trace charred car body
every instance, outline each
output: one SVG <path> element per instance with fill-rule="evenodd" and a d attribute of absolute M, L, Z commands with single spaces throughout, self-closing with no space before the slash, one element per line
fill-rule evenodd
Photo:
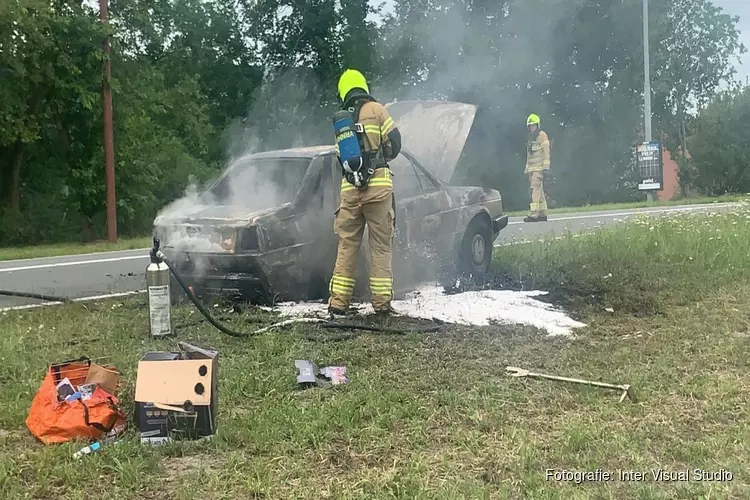
<path fill-rule="evenodd" d="M 169 210 L 154 221 L 154 236 L 161 240 L 162 249 L 180 275 L 198 294 L 230 296 L 258 302 L 321 299 L 328 298 L 328 285 L 335 261 L 338 241 L 333 231 L 333 217 L 338 205 L 342 174 L 334 145 L 297 148 L 251 154 L 232 163 L 217 182 L 188 210 Z M 503 213 L 501 194 L 493 189 L 449 185 L 477 111 L 474 105 L 441 101 L 404 101 L 385 105 L 402 133 L 403 147 L 398 157 L 390 163 L 393 175 L 396 210 L 396 231 L 393 250 L 394 291 L 403 290 L 426 279 L 438 279 L 446 285 L 462 275 L 481 281 L 491 265 L 493 242 L 509 220 Z M 355 294 L 359 299 L 367 296 L 367 233 L 365 229 Z M 179 285 L 172 289 L 181 295 Z"/>

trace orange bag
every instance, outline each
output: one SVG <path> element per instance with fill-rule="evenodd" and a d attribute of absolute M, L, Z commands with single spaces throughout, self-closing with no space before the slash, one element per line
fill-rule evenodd
<path fill-rule="evenodd" d="M 86 382 L 91 362 L 89 358 L 83 357 L 78 359 L 51 365 L 41 385 L 32 402 L 26 422 L 27 427 L 33 435 L 45 444 L 60 443 L 81 438 L 96 440 L 108 433 L 116 426 L 124 426 L 128 417 L 119 409 L 117 398 L 104 391 L 98 390 L 86 401 L 80 400 L 58 402 L 57 385 L 67 377 L 73 386 L 77 387 Z"/>

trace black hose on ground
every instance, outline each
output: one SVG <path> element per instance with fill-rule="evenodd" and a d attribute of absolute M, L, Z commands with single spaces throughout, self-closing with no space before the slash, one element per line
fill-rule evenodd
<path fill-rule="evenodd" d="M 195 326 L 199 325 L 207 321 L 206 317 L 194 321 L 181 324 L 175 326 L 175 330 L 180 329 L 184 329 Z M 218 320 L 221 321 L 225 321 L 231 318 L 224 316 L 226 317 L 219 317 Z"/>
<path fill-rule="evenodd" d="M 420 328 L 394 328 L 382 327 L 349 323 L 325 322 L 316 325 L 325 328 L 361 330 L 388 333 L 403 334 L 414 333 L 426 333 L 438 331 L 442 329 L 442 325 Z"/>
<path fill-rule="evenodd" d="M 208 321 L 215 327 L 222 332 L 233 337 L 242 338 L 247 337 L 252 335 L 252 333 L 246 332 L 238 332 L 230 329 L 219 323 L 199 301 L 192 291 L 184 282 L 175 269 L 171 262 L 159 252 L 159 258 L 166 264 L 173 275 L 192 302 L 206 319 Z M 154 249 L 158 248 L 156 245 Z M 157 245 L 159 244 L 155 241 Z"/>
<path fill-rule="evenodd" d="M 69 298 L 50 295 L 25 292 L 12 291 L 4 290 L 0 290 L 0 295 L 19 297 L 28 298 L 33 298 L 46 301 L 69 303 L 74 302 Z"/>
<path fill-rule="evenodd" d="M 212 325 L 225 334 L 235 337 L 241 338 L 255 335 L 255 333 L 243 332 L 238 332 L 230 329 L 222 325 L 211 316 L 210 312 L 205 308 L 179 275 L 170 261 L 158 249 L 158 240 L 154 239 L 154 247 L 152 251 L 155 255 L 167 265 L 170 271 L 193 303 L 201 313 Z M 423 333 L 437 331 L 441 329 L 442 325 L 424 328 L 407 328 L 399 329 L 349 323 L 324 322 L 317 325 L 326 328 L 373 331 L 387 333 L 406 334 L 414 332 Z M 341 336 L 341 340 L 352 338 L 356 335 L 351 335 Z"/>
<path fill-rule="evenodd" d="M 436 326 L 420 328 L 394 328 L 382 327 L 349 323 L 323 322 L 315 325 L 323 328 L 361 330 L 405 335 L 411 333 L 423 333 L 436 332 L 442 329 L 441 323 Z M 357 333 L 346 334 L 326 337 L 320 337 L 309 335 L 302 337 L 306 340 L 315 342 L 326 341 L 341 341 L 355 339 L 359 334 Z"/>

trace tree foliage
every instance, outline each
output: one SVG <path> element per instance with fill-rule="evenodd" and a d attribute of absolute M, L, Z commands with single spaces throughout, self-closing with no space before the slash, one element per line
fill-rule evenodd
<path fill-rule="evenodd" d="M 750 126 L 750 85 L 743 88 L 735 87 L 724 92 L 703 109 L 692 125 L 692 133 L 689 139 L 690 166 L 693 174 L 693 183 L 704 192 L 713 195 L 729 193 L 750 193 L 750 142 L 747 138 L 747 131 Z"/>
<path fill-rule="evenodd" d="M 330 114 L 336 105 L 336 78 L 346 66 L 365 72 L 378 99 L 441 98 L 477 104 L 479 111 L 454 182 L 479 184 L 501 190 L 507 209 L 523 208 L 528 202 L 528 184 L 523 175 L 525 116 L 535 111 L 553 141 L 552 158 L 556 202 L 568 204 L 620 201 L 639 196 L 633 185 L 633 145 L 642 140 L 643 64 L 640 2 L 625 0 L 405 0 L 391 3 L 390 9 L 366 0 L 110 0 L 110 26 L 103 26 L 90 2 L 70 0 L 9 0 L 0 4 L 0 244 L 100 238 L 104 235 L 105 188 L 101 101 L 104 35 L 111 36 L 118 227 L 122 236 L 147 233 L 158 209 L 181 195 L 192 178 L 199 182 L 217 176 L 230 158 L 255 150 L 330 142 Z M 733 58 L 745 50 L 738 42 L 737 21 L 706 0 L 652 0 L 650 18 L 651 69 L 654 130 L 674 152 L 689 149 L 694 155 L 681 180 L 708 191 L 745 189 L 736 156 L 708 154 L 722 133 L 741 133 L 741 127 L 728 131 L 718 109 L 748 100 L 741 94 L 720 97 L 694 122 L 696 109 L 712 101 L 721 82 L 733 78 Z M 737 125 L 744 118 L 733 110 Z"/>

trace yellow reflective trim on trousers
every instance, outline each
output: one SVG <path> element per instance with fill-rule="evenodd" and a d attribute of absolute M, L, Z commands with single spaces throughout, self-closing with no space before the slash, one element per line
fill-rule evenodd
<path fill-rule="evenodd" d="M 355 283 L 356 281 L 354 278 L 342 275 L 334 274 L 332 277 L 333 280 L 339 280 L 344 282 Z"/>
<path fill-rule="evenodd" d="M 392 277 L 370 277 L 370 289 L 373 294 L 377 295 L 381 295 L 390 296 L 393 294 L 392 287 Z"/>
<path fill-rule="evenodd" d="M 379 290 L 387 292 L 391 292 L 390 291 L 392 287 L 390 284 L 375 284 L 371 283 L 370 286 L 371 290 Z"/>
<path fill-rule="evenodd" d="M 388 285 L 392 284 L 392 278 L 388 277 L 370 277 L 369 280 L 371 284 L 388 284 Z"/>
<path fill-rule="evenodd" d="M 355 280 L 351 278 L 339 275 L 334 275 L 331 280 L 332 283 L 343 286 L 353 288 L 355 285 Z"/>
<path fill-rule="evenodd" d="M 351 296 L 353 291 L 352 289 L 340 287 L 335 285 L 330 287 L 330 292 L 333 293 L 344 296 Z"/>
<path fill-rule="evenodd" d="M 329 292 L 332 294 L 336 294 L 341 295 L 346 297 L 350 297 L 353 293 L 355 282 L 355 280 L 351 278 L 339 275 L 334 275 L 331 280 L 329 284 Z"/>

